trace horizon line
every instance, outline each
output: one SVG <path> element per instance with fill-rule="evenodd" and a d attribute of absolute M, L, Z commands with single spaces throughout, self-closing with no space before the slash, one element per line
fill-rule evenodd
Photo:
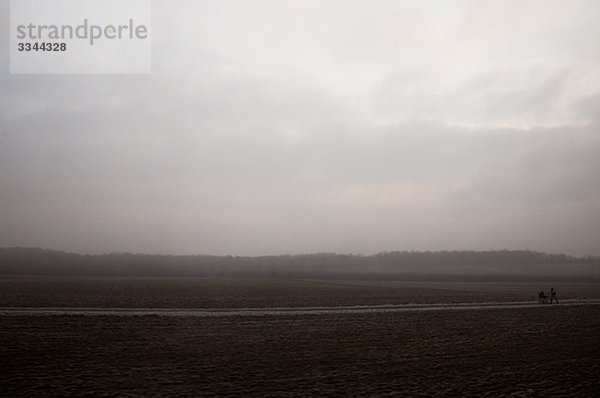
<path fill-rule="evenodd" d="M 400 253 L 414 253 L 418 254 L 435 253 L 492 253 L 505 252 L 516 253 L 520 252 L 554 256 L 561 256 L 573 259 L 600 259 L 600 256 L 590 255 L 583 255 L 579 256 L 563 253 L 550 252 L 528 249 L 483 249 L 479 250 L 473 249 L 448 249 L 426 250 L 408 250 L 410 249 L 381 251 L 372 254 L 356 253 L 348 253 L 328 251 L 297 253 L 293 254 L 289 253 L 249 255 L 239 254 L 205 254 L 197 253 L 193 254 L 169 253 L 152 253 L 121 251 L 117 251 L 98 253 L 94 254 L 35 246 L 0 246 L 0 250 L 9 250 L 13 249 L 26 250 L 37 250 L 84 256 L 134 255 L 145 256 L 195 257 L 226 257 L 249 258 L 276 257 L 312 256 L 321 255 L 329 255 L 355 257 L 373 257 L 378 255 Z"/>

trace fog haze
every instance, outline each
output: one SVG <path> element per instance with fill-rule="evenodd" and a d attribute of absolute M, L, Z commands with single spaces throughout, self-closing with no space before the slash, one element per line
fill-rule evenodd
<path fill-rule="evenodd" d="M 397 250 L 480 250 L 525 249 L 582 256 L 600 256 L 600 24 L 600 4 L 596 1 L 463 1 L 443 3 L 430 1 L 152 1 L 152 73 L 148 75 L 10 75 L 8 53 L 9 1 L 0 0 L 0 205 L 0 247 L 33 246 L 85 253 L 133 252 L 174 254 L 255 255 L 331 252 L 368 254 Z"/>

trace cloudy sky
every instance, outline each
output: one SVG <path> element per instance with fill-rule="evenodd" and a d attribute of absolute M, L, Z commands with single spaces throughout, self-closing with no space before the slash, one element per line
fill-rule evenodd
<path fill-rule="evenodd" d="M 9 75 L 9 0 L 0 1 L 0 246 L 34 246 L 86 253 L 123 252 L 250 255 L 323 252 L 370 253 L 395 250 L 527 249 L 581 255 L 600 255 L 600 3 L 596 1 L 387 1 L 383 0 L 253 1 L 152 1 L 152 73 L 148 75 Z"/>

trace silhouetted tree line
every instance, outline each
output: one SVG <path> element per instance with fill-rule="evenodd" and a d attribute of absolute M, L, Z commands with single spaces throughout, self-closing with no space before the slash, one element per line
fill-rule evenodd
<path fill-rule="evenodd" d="M 304 277 L 425 279 L 461 279 L 467 277 L 484 279 L 488 278 L 559 277 L 581 279 L 600 279 L 600 257 L 578 258 L 560 254 L 549 254 L 530 251 L 486 251 L 386 252 L 370 256 L 323 253 L 303 255 L 261 256 L 256 257 L 191 255 L 153 255 L 121 253 L 99 255 L 85 255 L 35 248 L 0 248 L 0 275 L 42 275 L 192 277 L 213 276 Z"/>

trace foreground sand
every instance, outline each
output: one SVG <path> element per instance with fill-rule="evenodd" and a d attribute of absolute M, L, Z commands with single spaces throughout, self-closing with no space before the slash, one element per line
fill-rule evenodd
<path fill-rule="evenodd" d="M 600 305 L 581 306 L 545 306 L 530 308 L 451 310 L 381 313 L 204 317 L 150 316 L 30 316 L 5 315 L 0 317 L 0 384 L 3 396 L 273 396 L 537 396 L 549 397 L 570 396 L 592 397 L 600 394 Z"/>

